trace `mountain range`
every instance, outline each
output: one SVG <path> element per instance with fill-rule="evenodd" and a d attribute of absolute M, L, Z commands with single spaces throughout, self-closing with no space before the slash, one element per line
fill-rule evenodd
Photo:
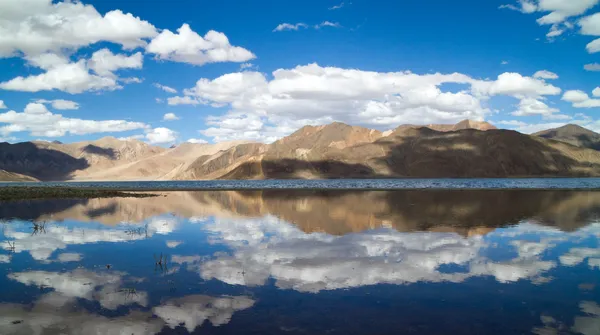
<path fill-rule="evenodd" d="M 213 144 L 200 144 L 184 143 L 167 149 L 132 139 L 124 140 L 108 137 L 93 141 L 70 143 L 34 141 L 12 144 L 0 142 L 0 181 L 40 181 L 165 180 L 241 179 L 315 179 L 319 178 L 494 177 L 558 176 L 571 177 L 600 176 L 600 138 L 599 134 L 574 124 L 529 135 L 509 130 L 498 129 L 489 123 L 466 120 L 453 125 L 432 124 L 427 126 L 404 125 L 386 132 L 336 122 L 320 126 L 305 126 L 294 133 L 271 144 L 238 141 Z"/>

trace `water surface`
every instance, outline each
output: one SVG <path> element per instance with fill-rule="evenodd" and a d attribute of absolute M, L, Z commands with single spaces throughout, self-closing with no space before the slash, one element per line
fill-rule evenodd
<path fill-rule="evenodd" d="M 511 190 L 481 191 L 424 191 L 248 190 L 242 191 L 165 192 L 162 197 L 78 200 L 43 200 L 0 203 L 2 226 L 0 262 L 0 334 L 441 334 L 600 334 L 600 192 Z"/>
<path fill-rule="evenodd" d="M 219 180 L 197 181 L 137 181 L 115 182 L 54 182 L 30 183 L 0 182 L 0 186 L 23 186 L 54 187 L 58 186 L 103 188 L 137 190 L 196 190 L 203 189 L 228 190 L 251 189 L 257 190 L 268 189 L 378 189 L 383 190 L 406 189 L 595 189 L 600 190 L 600 178 L 507 178 L 471 179 L 467 178 L 461 179 L 443 178 L 439 179 L 350 179 L 328 180 Z"/>

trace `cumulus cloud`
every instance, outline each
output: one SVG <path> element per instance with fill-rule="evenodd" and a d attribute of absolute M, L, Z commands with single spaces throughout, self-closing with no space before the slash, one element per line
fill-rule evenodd
<path fill-rule="evenodd" d="M 554 114 L 560 111 L 556 108 L 552 108 L 543 102 L 537 99 L 533 98 L 523 98 L 520 102 L 517 110 L 511 113 L 512 115 L 517 116 L 526 116 L 539 115 L 545 118 L 555 118 L 560 115 Z"/>
<path fill-rule="evenodd" d="M 163 119 L 164 121 L 168 121 L 179 120 L 180 119 L 176 114 L 172 113 L 166 113 L 167 114 L 164 114 Z"/>
<path fill-rule="evenodd" d="M 79 105 L 78 103 L 73 101 L 60 99 L 52 100 L 38 99 L 40 100 L 36 100 L 36 103 L 51 104 L 51 105 L 53 109 L 62 110 L 75 110 L 79 109 Z"/>
<path fill-rule="evenodd" d="M 532 76 L 535 78 L 543 79 L 547 79 L 551 80 L 554 79 L 558 79 L 559 77 L 558 75 L 552 72 L 545 70 L 540 70 L 542 71 L 538 71 Z"/>
<path fill-rule="evenodd" d="M 578 108 L 591 108 L 600 107 L 600 99 L 596 99 L 590 98 L 588 94 L 580 90 L 571 90 L 565 92 L 562 98 L 563 101 L 571 102 L 573 107 Z M 595 89 L 593 92 L 594 96 L 599 96 L 600 90 Z"/>
<path fill-rule="evenodd" d="M 3 100 L 0 100 L 0 109 L 6 109 L 8 108 Z"/>
<path fill-rule="evenodd" d="M 201 103 L 198 100 L 189 96 L 179 97 L 181 96 L 177 96 L 175 97 L 171 97 L 167 99 L 167 103 L 170 105 L 198 105 Z"/>
<path fill-rule="evenodd" d="M 170 129 L 162 127 L 158 127 L 160 128 L 155 128 L 150 130 L 146 133 L 145 138 L 150 144 L 166 144 L 175 142 L 178 136 L 178 133 Z"/>
<path fill-rule="evenodd" d="M 593 7 L 598 4 L 599 0 L 571 0 L 567 1 L 555 0 L 519 0 L 517 5 L 507 4 L 499 7 L 515 10 L 527 14 L 539 12 L 546 14 L 536 20 L 539 25 L 552 25 L 546 36 L 551 39 L 561 35 L 567 30 L 573 28 L 573 23 L 569 21 L 570 18 L 579 16 L 583 14 Z M 590 20 L 585 20 L 583 24 L 591 26 Z M 582 28 L 582 34 L 587 34 Z"/>
<path fill-rule="evenodd" d="M 218 141 L 248 139 L 268 142 L 286 135 L 307 124 L 316 125 L 336 121 L 365 126 L 390 128 L 400 124 L 449 123 L 467 119 L 483 120 L 491 112 L 485 103 L 490 96 L 506 95 L 521 99 L 528 98 L 540 100 L 543 96 L 560 94 L 561 89 L 548 83 L 543 79 L 524 76 L 517 73 L 503 73 L 494 80 L 479 80 L 460 73 L 442 74 L 416 74 L 408 71 L 400 72 L 377 72 L 331 67 L 321 67 L 315 63 L 290 69 L 281 69 L 274 71 L 270 80 L 263 73 L 252 71 L 226 74 L 214 79 L 201 78 L 193 88 L 184 89 L 184 96 L 172 100 L 170 104 L 202 104 L 232 108 L 225 115 L 208 117 L 206 124 L 210 127 L 200 132 Z M 462 85 L 464 89 L 457 91 L 444 91 L 442 84 L 451 83 Z"/>
<path fill-rule="evenodd" d="M 186 63 L 197 65 L 203 65 L 207 63 L 226 62 L 244 62 L 256 58 L 253 53 L 241 47 L 232 46 L 225 34 L 211 30 L 203 37 L 194 32 L 188 24 L 184 24 L 178 29 L 176 34 L 168 30 L 164 30 L 150 42 L 146 49 L 147 52 L 154 54 L 160 59 Z"/>
<path fill-rule="evenodd" d="M 38 55 L 49 51 L 54 52 L 60 52 L 65 49 L 75 50 L 98 42 L 105 41 L 119 44 L 128 49 L 147 45 L 145 39 L 151 38 L 157 35 L 156 28 L 150 23 L 132 15 L 118 10 L 113 10 L 102 15 L 91 5 L 86 5 L 79 2 L 55 2 L 44 0 L 30 0 L 25 3 L 21 0 L 3 0 L 0 7 L 0 57 L 10 57 L 22 53 L 26 55 Z"/>
<path fill-rule="evenodd" d="M 52 137 L 59 137 L 68 134 L 81 135 L 97 133 L 116 132 L 148 128 L 144 123 L 121 120 L 104 120 L 100 121 L 71 118 L 67 118 L 60 114 L 54 114 L 49 111 L 44 104 L 36 103 L 30 103 L 25 108 L 24 112 L 20 113 L 12 110 L 5 113 L 0 113 L 0 124 L 4 123 L 8 125 L 0 126 L 0 134 L 6 135 L 15 132 L 28 131 L 31 136 Z"/>
<path fill-rule="evenodd" d="M 47 71 L 38 75 L 32 75 L 27 77 L 19 76 L 8 81 L 0 83 L 0 89 L 16 91 L 35 92 L 43 91 L 58 90 L 74 94 L 81 93 L 85 91 L 113 90 L 121 88 L 113 77 L 104 77 L 97 75 L 91 74 L 88 69 L 86 61 L 83 59 L 73 63 L 59 63 L 46 66 Z"/>
<path fill-rule="evenodd" d="M 158 83 L 154 83 L 153 86 L 162 90 L 169 93 L 176 94 L 178 91 L 175 89 L 171 87 L 164 85 L 162 85 Z"/>
<path fill-rule="evenodd" d="M 88 67 L 100 76 L 113 77 L 117 77 L 112 73 L 120 69 L 141 69 L 143 65 L 143 57 L 141 51 L 129 56 L 122 54 L 114 54 L 108 49 L 105 48 L 93 53 L 91 58 L 88 62 Z"/>

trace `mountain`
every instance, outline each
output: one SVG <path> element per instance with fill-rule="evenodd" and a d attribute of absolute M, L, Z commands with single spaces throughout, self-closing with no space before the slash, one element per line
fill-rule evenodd
<path fill-rule="evenodd" d="M 597 150 L 600 150 L 600 134 L 597 133 L 580 126 L 572 124 L 569 124 L 558 128 L 550 129 L 538 132 L 532 135 L 548 139 L 559 141 L 571 144 L 575 146 Z"/>
<path fill-rule="evenodd" d="M 582 142 L 582 134 L 592 143 L 598 135 L 582 128 L 565 127 L 532 136 L 512 131 L 495 129 L 489 123 L 466 120 L 455 125 L 423 127 L 404 125 L 386 132 L 348 125 L 338 122 L 321 126 L 305 126 L 294 133 L 271 144 L 256 143 L 241 141 L 212 144 L 199 144 L 185 143 L 169 148 L 156 147 L 137 140 L 121 140 L 107 136 L 99 140 L 67 144 L 40 141 L 12 144 L 0 143 L 0 170 L 42 180 L 185 180 L 208 179 L 285 179 L 348 178 L 455 177 L 600 176 L 600 152 L 572 145 L 582 143 L 553 140 L 577 133 Z M 3 173 L 1 180 L 17 178 Z"/>
<path fill-rule="evenodd" d="M 211 162 L 209 169 L 202 164 L 192 166 L 194 178 L 251 179 L 275 179 L 298 178 L 307 179 L 330 178 L 386 178 L 409 177 L 437 178 L 446 177 L 513 177 L 536 176 L 600 176 L 600 152 L 507 130 L 493 130 L 483 131 L 468 129 L 451 132 L 441 132 L 426 127 L 416 128 L 401 126 L 383 137 L 340 148 L 321 144 L 312 148 L 290 145 L 282 146 L 280 142 L 289 142 L 286 138 L 273 144 L 255 148 L 254 152 L 247 151 L 240 155 L 235 154 L 236 148 L 205 160 Z M 302 129 L 300 133 L 305 135 L 309 144 L 314 134 L 311 129 Z"/>
<path fill-rule="evenodd" d="M 442 132 L 456 131 L 461 130 L 470 129 L 474 129 L 484 131 L 498 129 L 493 125 L 484 121 L 475 121 L 466 119 L 454 125 L 442 124 L 432 124 L 425 126 L 431 129 Z"/>

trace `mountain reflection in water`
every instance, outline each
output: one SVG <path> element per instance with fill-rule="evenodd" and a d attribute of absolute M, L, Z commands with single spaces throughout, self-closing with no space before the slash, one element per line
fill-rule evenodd
<path fill-rule="evenodd" d="M 600 334 L 600 220 L 600 193 L 576 191 L 384 191 L 259 191 L 170 192 L 155 198 L 128 198 L 77 200 L 46 200 L 0 203 L 0 214 L 3 224 L 0 258 L 0 334 L 184 334 L 188 333 L 235 334 L 371 334 L 426 333 L 517 334 Z"/>

